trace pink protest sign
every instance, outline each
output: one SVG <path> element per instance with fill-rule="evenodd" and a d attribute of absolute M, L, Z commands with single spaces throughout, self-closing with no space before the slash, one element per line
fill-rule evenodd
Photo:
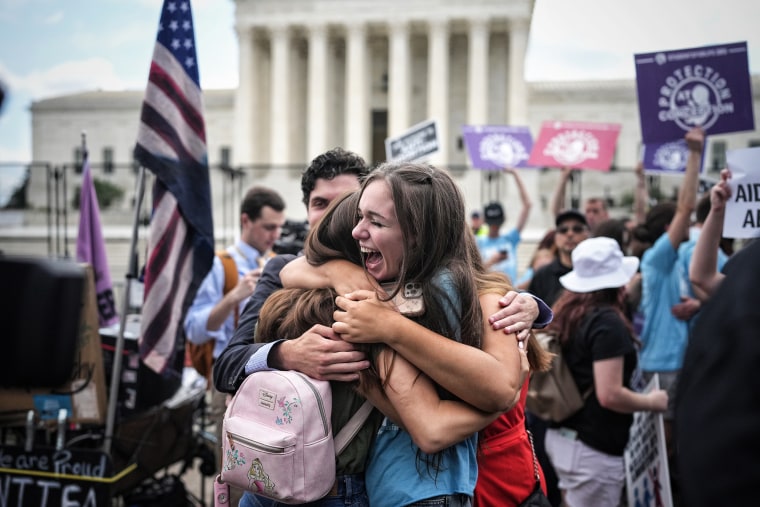
<path fill-rule="evenodd" d="M 608 123 L 553 121 L 545 121 L 533 146 L 528 164 L 535 167 L 565 167 L 606 171 L 610 169 L 620 128 L 620 124 Z"/>

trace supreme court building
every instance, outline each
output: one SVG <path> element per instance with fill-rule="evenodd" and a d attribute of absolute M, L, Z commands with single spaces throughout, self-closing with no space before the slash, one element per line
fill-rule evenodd
<path fill-rule="evenodd" d="M 463 190 L 469 209 L 478 209 L 493 198 L 505 203 L 508 227 L 519 209 L 518 192 L 510 176 L 471 169 L 462 138 L 464 124 L 527 125 L 535 138 L 543 121 L 558 120 L 620 123 L 621 129 L 611 172 L 584 171 L 578 197 L 603 196 L 618 202 L 634 185 L 633 169 L 640 156 L 641 137 L 634 80 L 582 81 L 524 82 L 524 68 L 534 0 L 236 0 L 234 25 L 239 45 L 239 87 L 234 90 L 203 90 L 208 151 L 216 232 L 236 227 L 239 200 L 244 190 L 255 183 L 275 188 L 286 198 L 288 218 L 305 219 L 300 189 L 300 173 L 315 155 L 338 145 L 361 154 L 370 164 L 386 160 L 384 141 L 425 120 L 436 119 L 442 150 L 429 161 L 449 169 Z M 114 182 L 126 189 L 125 197 L 114 213 L 103 211 L 105 228 L 111 220 L 129 223 L 136 170 L 131 162 L 144 90 L 117 92 L 89 90 L 32 103 L 33 159 L 57 166 L 77 166 L 80 132 L 86 129 L 94 177 Z M 560 171 L 544 168 L 519 171 L 534 202 L 524 237 L 536 239 L 553 223 L 548 204 Z M 727 149 L 747 147 L 760 141 L 758 130 L 709 138 L 704 162 L 716 179 Z M 43 207 L 50 201 L 43 170 L 32 171 L 29 198 L 31 207 Z M 664 192 L 670 194 L 680 181 L 663 177 Z M 754 108 L 758 103 L 758 81 L 754 79 Z M 76 186 L 78 174 L 72 173 L 69 188 Z"/>
<path fill-rule="evenodd" d="M 444 150 L 432 161 L 442 165 L 467 163 L 463 151 L 456 149 L 462 124 L 526 124 L 528 96 L 523 76 L 532 7 L 531 0 L 430 1 L 381 2 L 369 0 L 319 1 L 243 1 L 237 1 L 236 28 L 239 40 L 240 82 L 236 97 L 235 163 L 301 163 L 332 146 L 346 146 L 373 161 L 385 160 L 384 139 L 427 119 L 436 119 Z"/>

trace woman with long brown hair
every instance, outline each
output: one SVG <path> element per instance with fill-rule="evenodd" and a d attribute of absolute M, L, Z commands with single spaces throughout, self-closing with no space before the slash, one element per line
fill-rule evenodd
<path fill-rule="evenodd" d="M 480 470 L 474 493 L 474 502 L 478 505 L 518 505 L 532 492 L 537 482 L 531 446 L 524 422 L 524 402 L 528 387 L 524 377 L 520 377 L 507 406 L 508 410 L 489 426 L 493 418 L 459 428 L 460 433 L 452 431 L 444 432 L 438 445 L 448 445 L 483 429 L 478 438 L 477 460 Z M 358 291 L 350 295 L 351 300 L 339 296 L 338 301 L 345 311 L 337 311 L 335 329 L 350 341 L 383 343 L 400 336 L 420 337 L 424 333 L 436 333 L 400 315 L 388 302 L 389 298 L 382 292 Z M 314 286 L 335 284 L 325 272 L 339 273 L 342 281 L 352 277 L 351 270 L 367 276 L 357 264 L 362 260 L 355 241 L 348 240 L 347 226 L 357 219 L 338 210 L 330 210 L 317 228 L 310 233 L 305 246 L 305 260 L 287 269 L 297 271 L 303 284 L 305 261 L 323 268 L 326 262 L 349 258 L 354 263 L 342 262 L 339 269 L 311 272 L 318 280 Z M 505 291 L 512 288 L 505 276 L 485 271 L 472 235 L 467 231 L 462 238 L 465 247 L 457 254 L 466 261 L 474 281 L 482 316 L 499 307 L 498 301 Z M 415 393 L 421 378 L 417 371 L 409 377 L 415 387 L 401 390 L 396 383 L 386 395 L 412 407 L 401 419 L 415 441 L 443 425 L 430 410 L 417 410 L 419 399 Z M 515 373 L 522 368 L 509 357 L 517 357 L 518 343 L 514 338 L 492 330 L 488 322 L 481 318 L 484 351 L 491 350 L 499 372 Z M 531 368 L 546 369 L 550 359 L 531 336 L 528 347 L 528 362 Z M 400 367 L 409 368 L 402 356 L 396 356 L 393 365 L 394 376 Z M 484 380 L 484 386 L 501 382 L 492 376 Z M 457 375 L 452 371 L 447 387 L 457 382 Z M 282 275 L 285 286 L 289 284 L 289 274 L 286 270 Z M 383 385 L 388 377 L 381 370 L 379 383 Z M 449 342 L 445 339 L 438 339 L 441 346 Z M 367 251 L 378 250 L 367 243 Z M 485 359 L 481 369 L 488 371 Z M 422 252 L 431 252 L 423 247 Z"/>

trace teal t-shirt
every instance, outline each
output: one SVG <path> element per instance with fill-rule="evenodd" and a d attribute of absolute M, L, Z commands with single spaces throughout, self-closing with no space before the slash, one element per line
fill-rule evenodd
<path fill-rule="evenodd" d="M 477 476 L 477 461 L 476 456 L 477 434 L 441 452 L 437 470 L 433 468 L 433 456 L 422 453 L 412 440 L 409 434 L 386 418 L 380 427 L 371 450 L 365 477 L 371 507 L 401 507 L 418 501 L 443 495 L 458 494 L 473 495 Z M 461 299 L 450 275 L 445 271 L 438 275 L 433 283 L 439 286 L 447 294 L 442 303 L 453 329 L 460 329 Z M 455 339 L 461 341 L 458 332 Z"/>
<path fill-rule="evenodd" d="M 680 301 L 681 279 L 677 266 L 678 252 L 671 244 L 668 235 L 665 233 L 643 254 L 640 267 L 642 278 L 642 292 L 641 309 L 645 320 L 640 337 L 642 344 L 639 363 L 641 371 L 675 371 L 680 368 L 686 344 L 688 332 L 686 323 L 675 318 L 671 312 L 671 307 Z"/>
<path fill-rule="evenodd" d="M 681 244 L 678 249 L 674 249 L 666 232 L 643 254 L 641 262 L 642 288 L 642 298 L 640 306 L 644 321 L 640 337 L 642 344 L 640 355 L 640 369 L 647 372 L 680 370 L 688 341 L 690 322 L 695 321 L 697 315 L 688 322 L 677 319 L 671 312 L 673 305 L 681 302 L 681 295 L 694 297 L 688 278 L 688 268 L 699 231 L 692 230 L 688 241 Z M 725 255 L 719 255 L 717 268 L 721 270 L 726 260 Z"/>

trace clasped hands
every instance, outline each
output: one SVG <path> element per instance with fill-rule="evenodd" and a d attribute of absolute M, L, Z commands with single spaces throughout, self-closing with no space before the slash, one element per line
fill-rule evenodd
<path fill-rule="evenodd" d="M 381 301 L 375 291 L 367 290 L 357 290 L 342 296 L 337 296 L 336 301 L 337 309 L 334 313 L 333 331 L 347 341 L 354 343 L 363 343 L 388 342 L 394 338 L 387 334 L 389 319 L 395 318 L 398 312 L 392 301 Z M 488 318 L 494 330 L 503 329 L 506 335 L 515 333 L 521 349 L 525 349 L 525 342 L 528 337 L 533 323 L 538 315 L 538 308 L 534 298 L 510 290 L 500 301 L 503 308 Z"/>

